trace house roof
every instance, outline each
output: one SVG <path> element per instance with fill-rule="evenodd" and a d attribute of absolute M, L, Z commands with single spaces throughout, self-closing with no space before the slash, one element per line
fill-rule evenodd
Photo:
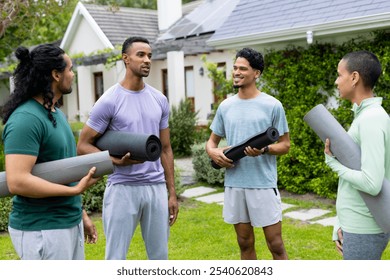
<path fill-rule="evenodd" d="M 243 44 L 266 44 L 264 43 L 287 41 L 297 39 L 306 39 L 306 31 L 312 31 L 315 37 L 366 31 L 383 28 L 390 27 L 390 1 L 386 0 L 280 0 L 276 1 L 272 0 L 241 0 L 227 19 L 216 31 L 207 43 L 216 47 L 237 47 Z"/>
<path fill-rule="evenodd" d="M 184 55 L 189 55 L 205 53 L 215 51 L 215 47 L 211 46 L 206 43 L 215 31 L 224 23 L 239 1 L 240 0 L 206 0 L 201 3 L 189 13 L 185 15 L 174 24 L 170 28 L 160 35 L 153 45 L 153 59 L 165 59 L 168 51 L 179 50 L 184 52 Z"/>
<path fill-rule="evenodd" d="M 240 0 L 206 0 L 200 5 L 191 12 L 186 15 L 180 19 L 157 39 L 159 40 L 164 40 L 177 39 L 189 37 L 212 32 L 219 28 L 228 17 L 231 13 L 239 1 Z"/>
<path fill-rule="evenodd" d="M 157 11 L 153 10 L 119 7 L 115 9 L 109 6 L 87 4 L 79 2 L 76 7 L 63 39 L 61 43 L 61 47 L 66 49 L 71 43 L 71 38 L 78 27 L 82 19 L 85 19 L 92 29 L 100 39 L 106 48 L 114 48 L 115 45 L 121 45 L 126 38 L 130 36 L 142 35 L 144 37 L 150 40 L 155 40 L 158 34 L 158 24 Z"/>
<path fill-rule="evenodd" d="M 157 44 L 155 43 L 159 35 L 158 24 L 158 12 L 154 10 L 140 9 L 121 7 L 114 11 L 108 6 L 89 4 L 79 2 L 76 7 L 61 44 L 62 48 L 67 49 L 72 42 L 72 36 L 76 31 L 82 19 L 85 20 L 100 39 L 105 48 L 109 48 L 114 49 L 114 45 L 121 45 L 126 38 L 130 36 L 141 36 L 145 37 L 150 41 L 154 51 L 153 55 L 154 59 L 166 58 L 166 52 L 177 49 L 184 50 L 186 54 L 191 53 L 206 52 L 214 48 L 206 45 L 205 41 L 211 38 L 209 34 L 174 44 L 167 44 L 163 40 Z M 199 7 L 211 0 L 196 0 L 182 6 L 183 19 Z M 103 61 L 107 58 L 101 55 L 97 55 L 97 60 L 88 58 L 78 59 L 78 63 L 87 64 L 93 63 L 97 61 Z"/>
<path fill-rule="evenodd" d="M 104 6 L 91 4 L 84 4 L 85 7 L 101 29 L 108 39 L 113 45 L 121 45 L 125 39 L 131 36 L 142 36 L 153 42 L 158 34 L 158 18 L 156 10 L 138 9 L 134 8 L 118 7 L 118 9 L 112 9 L 108 6 Z"/>

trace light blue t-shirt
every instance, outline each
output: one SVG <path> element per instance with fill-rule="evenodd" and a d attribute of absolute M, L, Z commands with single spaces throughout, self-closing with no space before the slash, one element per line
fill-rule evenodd
<path fill-rule="evenodd" d="M 211 130 L 217 135 L 226 139 L 228 146 L 234 146 L 254 135 L 264 131 L 271 126 L 275 127 L 278 131 L 280 136 L 283 135 L 289 131 L 287 122 L 282 104 L 275 98 L 261 91 L 261 94 L 255 98 L 249 99 L 242 99 L 235 95 L 224 100 L 219 106 L 215 117 L 211 125 Z M 225 187 L 252 188 L 277 188 L 277 179 L 276 156 L 267 154 L 257 157 L 244 157 L 235 163 L 235 167 L 226 169 L 225 174 Z"/>
<path fill-rule="evenodd" d="M 107 130 L 125 131 L 132 133 L 137 133 L 152 134 L 160 137 L 160 130 L 168 128 L 169 110 L 169 105 L 167 99 L 161 92 L 146 84 L 144 88 L 140 91 L 131 91 L 124 88 L 118 83 L 107 90 L 98 100 L 93 107 L 86 124 L 97 132 L 102 134 Z M 145 161 L 144 163 L 127 166 L 115 166 L 113 174 L 109 175 L 108 182 L 114 184 L 125 184 L 138 185 L 160 183 L 165 183 L 164 170 L 159 159 L 156 161 Z"/>

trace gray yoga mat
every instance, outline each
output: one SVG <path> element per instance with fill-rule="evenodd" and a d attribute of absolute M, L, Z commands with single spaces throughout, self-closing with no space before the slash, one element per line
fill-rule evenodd
<path fill-rule="evenodd" d="M 130 158 L 135 160 L 144 161 L 155 161 L 160 158 L 162 146 L 159 138 L 155 135 L 132 133 L 122 131 L 118 131 L 108 130 L 97 140 L 96 145 L 99 149 L 104 150 L 108 150 L 111 156 L 118 157 L 123 157 L 126 153 L 130 152 L 131 155 Z"/>
<path fill-rule="evenodd" d="M 245 147 L 250 146 L 253 148 L 261 149 L 268 145 L 269 145 L 275 142 L 279 139 L 279 133 L 277 129 L 273 127 L 270 127 L 265 131 L 257 134 L 228 149 L 228 150 L 224 151 L 225 156 L 231 159 L 235 162 L 242 158 L 246 156 L 244 152 Z M 212 160 L 211 161 L 212 167 L 216 169 L 222 168 Z"/>
<path fill-rule="evenodd" d="M 32 170 L 32 174 L 51 182 L 61 184 L 67 184 L 78 181 L 84 177 L 92 167 L 96 166 L 96 171 L 94 177 L 100 177 L 109 174 L 113 172 L 113 165 L 108 151 L 102 151 L 100 152 L 63 159 L 36 164 Z M 6 180 L 6 172 L 0 172 L 0 197 L 12 196 L 9 191 Z"/>
<path fill-rule="evenodd" d="M 349 168 L 356 170 L 361 170 L 361 153 L 359 145 L 357 145 L 333 116 L 321 103 L 312 109 L 302 118 L 310 126 L 324 143 L 327 137 L 330 139 L 332 154 L 344 165 Z M 370 211 L 378 225 L 379 225 L 385 233 L 390 232 L 390 182 L 385 178 L 383 182 L 381 191 L 376 197 L 360 191 L 360 194 Z"/>

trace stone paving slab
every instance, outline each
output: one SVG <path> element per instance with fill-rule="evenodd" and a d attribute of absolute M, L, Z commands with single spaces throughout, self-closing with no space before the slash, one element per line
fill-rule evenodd
<path fill-rule="evenodd" d="M 295 219 L 306 221 L 322 216 L 330 212 L 331 211 L 320 209 L 300 209 L 302 210 L 288 212 L 284 214 L 284 216 Z"/>
<path fill-rule="evenodd" d="M 325 226 L 334 226 L 336 221 L 336 217 L 328 217 L 330 218 L 319 219 L 321 220 L 312 221 L 309 223 L 314 224 L 319 224 Z"/>
<path fill-rule="evenodd" d="M 196 197 L 211 193 L 216 191 L 214 188 L 201 186 L 199 187 L 198 187 L 187 189 L 181 194 L 182 197 L 189 198 Z"/>
<path fill-rule="evenodd" d="M 295 205 L 284 203 L 282 201 L 282 211 L 286 210 L 292 207 L 295 207 Z"/>
<path fill-rule="evenodd" d="M 205 196 L 203 196 L 196 198 L 196 200 L 207 203 L 219 203 L 224 201 L 224 193 L 222 192 L 223 193 L 218 193 Z"/>

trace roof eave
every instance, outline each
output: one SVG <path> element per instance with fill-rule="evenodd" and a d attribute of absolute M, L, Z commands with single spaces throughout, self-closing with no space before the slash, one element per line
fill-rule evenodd
<path fill-rule="evenodd" d="M 309 25 L 295 28 L 291 28 L 278 30 L 274 30 L 267 32 L 238 36 L 218 40 L 210 38 L 207 42 L 208 45 L 218 48 L 232 48 L 241 47 L 244 45 L 264 45 L 272 43 L 277 43 L 295 40 L 306 40 L 306 31 L 313 31 L 315 38 L 328 36 L 329 35 L 333 35 L 361 31 L 368 31 L 390 27 L 390 20 L 389 22 L 390 12 L 382 14 L 343 20 L 322 24 Z"/>

